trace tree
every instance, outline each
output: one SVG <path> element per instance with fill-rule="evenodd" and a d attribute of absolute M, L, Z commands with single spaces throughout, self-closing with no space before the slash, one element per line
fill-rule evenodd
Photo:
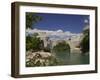
<path fill-rule="evenodd" d="M 83 35 L 89 35 L 89 29 L 87 29 L 83 31 Z"/>
<path fill-rule="evenodd" d="M 28 13 L 30 12 L 26 13 L 26 28 L 32 28 L 32 24 L 33 25 L 40 21 L 41 19 L 42 21 L 42 17 L 37 15 L 34 13 Z"/>
<path fill-rule="evenodd" d="M 89 29 L 88 29 L 83 32 L 84 36 L 80 44 L 82 53 L 90 52 L 89 51 Z"/>
<path fill-rule="evenodd" d="M 43 45 L 43 41 L 39 38 L 34 36 L 30 37 L 32 36 L 27 36 L 26 39 L 26 48 L 27 52 L 29 50 L 38 51 L 43 49 L 41 48 L 45 47 Z"/>
<path fill-rule="evenodd" d="M 35 52 L 36 51 L 40 50 L 40 46 L 41 42 L 40 38 L 34 37 L 32 37 L 32 48 Z"/>
<path fill-rule="evenodd" d="M 27 51 L 31 49 L 32 49 L 32 37 L 30 36 L 26 36 L 26 49 Z"/>
<path fill-rule="evenodd" d="M 59 42 L 56 46 L 53 47 L 53 50 L 58 51 L 66 51 L 70 52 L 70 48 L 69 44 L 64 41 L 63 42 Z"/>

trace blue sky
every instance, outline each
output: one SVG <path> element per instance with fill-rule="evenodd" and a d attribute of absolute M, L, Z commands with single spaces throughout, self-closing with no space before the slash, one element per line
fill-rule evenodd
<path fill-rule="evenodd" d="M 87 15 L 78 15 L 64 14 L 58 14 L 44 13 L 37 13 L 35 14 L 42 17 L 42 20 L 35 24 L 34 27 L 38 29 L 47 30 L 53 30 L 53 31 L 61 29 L 61 30 L 65 31 L 69 31 L 73 33 L 81 33 L 82 32 L 84 27 L 85 27 L 87 21 L 88 24 L 89 20 L 89 16 Z"/>

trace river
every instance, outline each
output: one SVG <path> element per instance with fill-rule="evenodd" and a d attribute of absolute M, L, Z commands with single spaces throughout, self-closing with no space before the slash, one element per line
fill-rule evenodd
<path fill-rule="evenodd" d="M 59 65 L 74 65 L 85 64 L 89 64 L 89 53 L 85 54 L 79 53 L 75 53 L 61 52 L 56 52 L 55 55 L 59 62 Z"/>

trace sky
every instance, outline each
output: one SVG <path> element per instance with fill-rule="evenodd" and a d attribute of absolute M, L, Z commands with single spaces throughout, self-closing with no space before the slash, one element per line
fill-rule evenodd
<path fill-rule="evenodd" d="M 32 25 L 34 28 L 42 30 L 51 30 L 52 31 L 61 30 L 65 32 L 65 31 L 69 31 L 73 33 L 80 33 L 84 30 L 83 29 L 88 22 L 89 24 L 89 15 L 78 15 L 64 14 L 58 14 L 44 13 L 37 13 L 35 14 L 42 17 L 42 20 L 37 23 L 34 25 Z"/>

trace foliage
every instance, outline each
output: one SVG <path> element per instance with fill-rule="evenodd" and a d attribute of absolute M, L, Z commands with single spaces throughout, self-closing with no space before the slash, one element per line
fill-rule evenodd
<path fill-rule="evenodd" d="M 26 28 L 32 28 L 32 24 L 33 25 L 43 19 L 42 18 L 42 17 L 37 15 L 34 13 L 28 13 L 30 12 L 26 13 Z"/>
<path fill-rule="evenodd" d="M 27 36 L 26 39 L 26 50 L 28 50 L 32 49 L 32 43 L 31 45 L 32 41 L 31 39 L 33 39 L 29 36 Z"/>
<path fill-rule="evenodd" d="M 41 39 L 34 36 L 32 38 L 31 36 L 27 36 L 26 39 L 26 48 L 27 52 L 29 50 L 37 51 L 42 49 L 43 45 L 43 41 L 41 40 L 39 40 Z"/>
<path fill-rule="evenodd" d="M 89 52 L 89 29 L 88 29 L 83 32 L 84 36 L 80 44 L 81 47 L 81 51 L 84 53 Z"/>
<path fill-rule="evenodd" d="M 66 51 L 70 52 L 70 48 L 69 44 L 64 41 L 63 42 L 59 42 L 56 46 L 53 47 L 53 50 L 58 51 Z"/>
<path fill-rule="evenodd" d="M 83 31 L 84 36 L 85 35 L 89 35 L 89 29 L 87 29 Z"/>

